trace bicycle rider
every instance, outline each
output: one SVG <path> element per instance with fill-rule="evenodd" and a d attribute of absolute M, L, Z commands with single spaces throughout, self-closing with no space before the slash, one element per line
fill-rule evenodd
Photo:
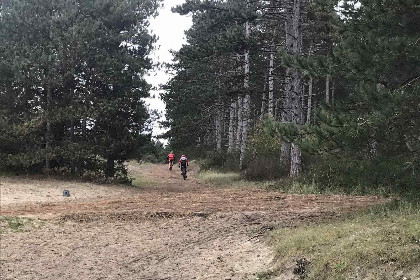
<path fill-rule="evenodd" d="M 169 165 L 169 170 L 171 170 L 171 168 L 173 165 L 175 158 L 175 156 L 172 150 L 168 155 Z"/>
<path fill-rule="evenodd" d="M 184 155 L 182 155 L 179 161 L 178 166 L 179 168 L 183 167 L 181 168 L 185 168 L 185 172 L 187 172 L 187 166 L 189 166 L 189 163 L 187 157 Z"/>

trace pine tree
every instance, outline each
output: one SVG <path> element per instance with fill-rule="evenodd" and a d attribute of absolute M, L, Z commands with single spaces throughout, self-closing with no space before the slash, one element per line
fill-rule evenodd
<path fill-rule="evenodd" d="M 2 117 L 10 128 L 16 131 L 24 131 L 26 137 L 31 136 L 24 149 L 14 150 L 5 149 L 0 152 L 9 155 L 5 165 L 26 168 L 38 169 L 44 165 L 48 168 L 53 167 L 52 163 L 82 174 L 86 168 L 103 168 L 98 156 L 108 159 L 107 176 L 112 177 L 114 173 L 114 160 L 121 162 L 127 158 L 137 143 L 137 139 L 144 127 L 148 114 L 144 104 L 139 99 L 148 96 L 149 87 L 143 78 L 145 71 L 151 67 L 151 63 L 147 56 L 150 52 L 154 39 L 147 31 L 148 18 L 155 13 L 158 1 L 112 1 L 108 0 L 94 1 L 81 0 L 67 1 L 61 0 L 25 1 L 9 0 L 2 3 L 0 33 L 5 46 L 0 49 L 4 63 L 1 68 L 9 73 L 1 72 L 1 85 Z M 20 141 L 18 136 L 12 141 Z M 3 99 L 11 102 L 3 103 Z"/>

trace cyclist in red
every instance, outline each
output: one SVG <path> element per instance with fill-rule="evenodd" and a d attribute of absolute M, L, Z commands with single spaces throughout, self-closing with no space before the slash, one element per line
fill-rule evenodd
<path fill-rule="evenodd" d="M 175 159 L 175 156 L 172 151 L 168 154 L 169 166 L 169 170 L 171 170 Z"/>

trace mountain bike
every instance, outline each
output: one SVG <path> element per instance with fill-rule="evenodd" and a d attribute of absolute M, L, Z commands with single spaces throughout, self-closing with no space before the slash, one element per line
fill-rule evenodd
<path fill-rule="evenodd" d="M 181 167 L 181 175 L 182 175 L 184 180 L 186 180 L 187 176 L 187 171 L 186 167 L 182 166 Z"/>

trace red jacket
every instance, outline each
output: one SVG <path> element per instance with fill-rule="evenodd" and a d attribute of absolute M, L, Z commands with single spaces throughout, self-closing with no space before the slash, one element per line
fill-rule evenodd
<path fill-rule="evenodd" d="M 168 156 L 168 159 L 171 161 L 173 161 L 175 158 L 174 154 L 172 153 L 171 152 Z"/>

